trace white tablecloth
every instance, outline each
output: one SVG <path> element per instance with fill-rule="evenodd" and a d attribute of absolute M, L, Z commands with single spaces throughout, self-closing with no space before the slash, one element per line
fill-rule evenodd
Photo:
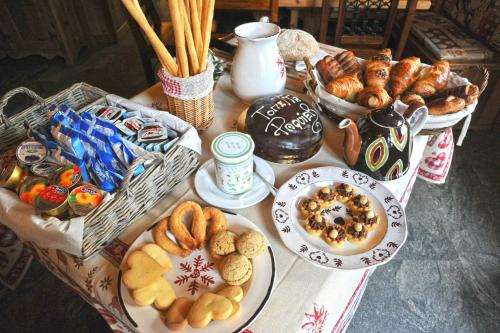
<path fill-rule="evenodd" d="M 275 288 L 267 306 L 259 317 L 246 332 L 343 332 L 347 327 L 361 299 L 371 270 L 347 271 L 322 269 L 311 265 L 287 249 L 281 241 L 271 219 L 271 207 L 274 199 L 270 196 L 258 205 L 235 212 L 248 218 L 258 225 L 266 234 L 275 252 L 277 273 Z M 97 309 L 116 332 L 133 329 L 119 305 L 116 286 L 118 267 L 129 245 L 144 230 L 153 223 L 169 208 L 182 197 L 194 195 L 194 175 L 178 186 L 146 216 L 136 222 L 99 254 L 83 262 L 77 260 L 61 251 L 42 248 L 34 244 L 30 244 L 37 258 L 58 277 L 79 292 L 81 296 Z M 201 164 L 210 158 L 209 144 L 215 136 L 222 132 L 235 129 L 238 116 L 245 107 L 232 93 L 229 76 L 225 74 L 217 84 L 214 97 L 216 113 L 214 125 L 200 134 L 203 142 L 203 152 Z M 305 162 L 293 165 L 271 164 L 276 176 L 276 186 L 280 185 L 297 172 L 313 167 L 330 165 L 346 167 L 342 159 L 341 147 L 343 135 L 336 125 L 327 118 L 323 118 L 325 133 L 323 146 L 316 156 Z M 405 206 L 417 175 L 418 168 L 428 137 L 415 137 L 410 169 L 407 174 L 398 180 L 384 183 Z M 134 101 L 161 109 L 167 109 L 161 86 L 157 84 L 133 98 Z"/>

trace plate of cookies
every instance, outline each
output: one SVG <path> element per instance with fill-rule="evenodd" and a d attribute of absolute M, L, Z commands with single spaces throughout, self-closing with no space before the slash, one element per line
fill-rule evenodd
<path fill-rule="evenodd" d="M 383 264 L 391 260 L 405 242 L 407 235 L 406 219 L 404 210 L 400 203 L 388 189 L 376 180 L 360 172 L 336 167 L 320 167 L 303 171 L 295 175 L 282 185 L 277 194 L 272 209 L 272 217 L 279 234 L 285 244 L 289 249 L 313 264 L 323 268 L 349 269 L 362 269 Z"/>
<path fill-rule="evenodd" d="M 150 332 L 241 332 L 257 318 L 267 303 L 271 294 L 275 277 L 275 264 L 273 251 L 266 238 L 257 226 L 243 216 L 225 212 L 213 207 L 202 207 L 194 201 L 185 201 L 176 206 L 170 216 L 160 221 L 140 235 L 130 247 L 123 259 L 119 273 L 118 293 L 120 302 L 130 324 L 139 331 Z"/>

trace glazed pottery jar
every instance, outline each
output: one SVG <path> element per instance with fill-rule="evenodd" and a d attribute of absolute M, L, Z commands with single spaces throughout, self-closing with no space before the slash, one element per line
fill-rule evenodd
<path fill-rule="evenodd" d="M 280 94 L 284 91 L 286 80 L 286 70 L 284 61 L 279 52 L 277 44 L 277 38 L 280 32 L 279 26 L 268 22 L 253 22 L 238 26 L 234 31 L 236 37 L 238 41 L 238 48 L 231 67 L 231 80 L 234 93 L 242 100 L 247 103 L 251 103 L 256 99 L 262 97 Z"/>
<path fill-rule="evenodd" d="M 213 156 L 214 154 L 216 183 L 218 188 L 225 193 L 238 195 L 247 191 L 253 186 L 253 153 L 255 145 L 253 141 L 249 135 L 238 132 L 226 132 L 218 136 L 212 141 L 211 148 Z"/>
<path fill-rule="evenodd" d="M 387 181 L 396 179 L 404 175 L 408 170 L 411 156 L 413 136 L 417 134 L 424 127 L 428 112 L 426 105 L 415 105 L 410 107 L 402 113 L 396 112 L 393 105 L 389 105 L 387 108 L 373 111 L 365 117 L 360 119 L 356 123 L 350 119 L 344 119 L 339 124 L 339 128 L 345 130 L 344 143 L 344 158 L 347 164 L 353 169 L 358 170 L 378 180 Z"/>

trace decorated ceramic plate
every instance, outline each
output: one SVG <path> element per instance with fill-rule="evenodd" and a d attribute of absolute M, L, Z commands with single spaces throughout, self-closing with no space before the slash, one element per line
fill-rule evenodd
<path fill-rule="evenodd" d="M 207 327 L 194 329 L 188 325 L 184 330 L 177 332 L 190 333 L 241 332 L 255 320 L 264 308 L 272 292 L 275 276 L 275 264 L 273 250 L 267 241 L 268 246 L 267 250 L 257 257 L 252 259 L 253 267 L 253 275 L 249 281 L 242 285 L 244 292 L 244 297 L 241 302 L 242 310 L 239 316 L 232 320 L 212 321 Z M 163 275 L 173 288 L 177 297 L 185 297 L 195 300 L 203 293 L 217 291 L 225 284 L 215 265 L 206 249 L 193 251 L 191 255 L 185 258 L 168 254 L 173 264 L 173 269 Z M 153 242 L 152 227 L 139 236 L 130 247 L 122 262 L 119 273 L 118 293 L 122 307 L 131 325 L 141 332 L 170 332 L 162 321 L 160 312 L 152 306 L 140 306 L 136 305 L 129 291 L 122 281 L 121 276 L 128 256 L 131 252 L 140 249 L 144 244 Z M 250 230 L 260 230 L 257 226 L 243 216 L 226 213 L 230 230 L 238 234 Z"/>
<path fill-rule="evenodd" d="M 398 201 L 388 189 L 372 178 L 362 173 L 356 171 L 334 167 L 319 167 L 298 173 L 281 186 L 275 199 L 272 209 L 273 220 L 283 241 L 288 248 L 313 264 L 324 268 L 349 269 L 361 269 L 383 264 L 392 259 L 406 240 L 407 230 L 405 214 L 404 210 Z M 353 186 L 355 194 L 366 195 L 372 204 L 372 209 L 380 218 L 379 224 L 372 230 L 368 232 L 368 237 L 360 243 L 345 242 L 342 247 L 331 247 L 320 237 L 316 237 L 309 234 L 304 227 L 306 220 L 302 218 L 298 207 L 300 202 L 305 198 L 310 198 L 320 189 L 327 186 L 332 188 L 342 182 Z M 347 225 L 354 215 L 347 204 L 336 201 L 332 208 L 324 211 L 323 215 L 331 225 L 343 220 Z"/>

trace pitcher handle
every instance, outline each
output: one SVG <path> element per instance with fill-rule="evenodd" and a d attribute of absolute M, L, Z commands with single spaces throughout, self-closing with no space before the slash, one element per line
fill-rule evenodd
<path fill-rule="evenodd" d="M 409 124 L 412 131 L 413 135 L 417 135 L 423 128 L 426 122 L 428 114 L 428 110 L 427 106 L 421 103 L 411 103 L 408 107 L 403 116 L 406 118 Z"/>

